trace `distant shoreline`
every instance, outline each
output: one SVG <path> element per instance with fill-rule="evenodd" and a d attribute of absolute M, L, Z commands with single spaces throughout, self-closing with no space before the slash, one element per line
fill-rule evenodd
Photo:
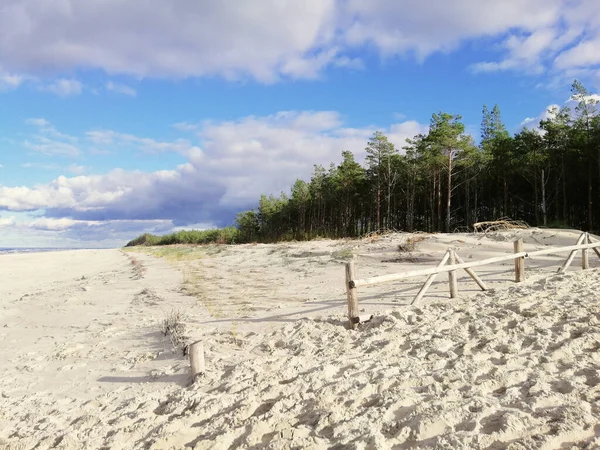
<path fill-rule="evenodd" d="M 9 247 L 0 247 L 0 255 L 7 254 L 35 253 L 55 252 L 62 251 L 85 250 L 95 250 L 106 249 L 104 248 L 38 248 L 34 247 L 30 248 L 24 247 L 19 248 Z"/>

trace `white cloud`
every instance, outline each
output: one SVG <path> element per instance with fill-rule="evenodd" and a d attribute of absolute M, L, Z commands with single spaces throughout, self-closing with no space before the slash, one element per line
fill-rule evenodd
<path fill-rule="evenodd" d="M 5 227 L 9 227 L 14 226 L 15 222 L 15 218 L 13 217 L 0 217 L 0 228 Z"/>
<path fill-rule="evenodd" d="M 535 117 L 527 117 L 521 122 L 519 126 L 519 130 L 525 128 L 533 130 L 540 131 L 539 125 L 542 120 L 547 120 L 553 118 L 555 115 L 555 111 L 558 111 L 560 109 L 560 105 L 556 104 L 551 104 L 543 111 Z"/>
<path fill-rule="evenodd" d="M 172 125 L 173 127 L 174 128 L 180 131 L 190 132 L 199 130 L 199 126 L 195 124 L 193 124 L 186 122 L 179 122 L 181 123 L 176 123 Z"/>
<path fill-rule="evenodd" d="M 186 0 L 157 3 L 150 8 L 144 0 L 107 2 L 99 0 L 80 2 L 66 0 L 50 8 L 38 0 L 14 2 L 4 7 L 0 20 L 0 58 L 6 66 L 22 72 L 41 72 L 51 68 L 58 72 L 75 67 L 98 68 L 110 73 L 122 73 L 144 76 L 186 77 L 218 74 L 231 78 L 248 75 L 263 81 L 274 81 L 280 74 L 280 69 L 300 58 L 318 66 L 323 63 L 321 58 L 315 58 L 313 50 L 321 42 L 326 41 L 334 15 L 335 0 L 309 0 L 302 2 L 268 0 L 236 4 L 235 9 L 221 2 Z M 296 68 L 288 66 L 284 72 L 293 77 L 312 72 L 305 66 Z"/>
<path fill-rule="evenodd" d="M 340 163 L 342 150 L 353 150 L 359 163 L 364 161 L 364 149 L 375 128 L 353 128 L 345 127 L 338 113 L 330 111 L 288 111 L 262 117 L 252 116 L 229 122 L 206 122 L 200 125 L 198 135 L 200 145 L 183 144 L 179 141 L 159 143 L 161 148 L 177 149 L 189 161 L 173 169 L 149 173 L 117 169 L 102 175 L 60 176 L 49 184 L 35 187 L 0 187 L 0 208 L 15 211 L 30 211 L 43 210 L 46 218 L 85 221 L 126 220 L 172 220 L 176 227 L 197 223 L 225 225 L 230 223 L 235 213 L 241 208 L 254 207 L 261 193 L 272 194 L 288 191 L 296 178 L 309 179 L 315 163 L 328 166 L 330 162 Z M 400 149 L 406 138 L 425 131 L 427 127 L 413 120 L 381 128 Z M 147 145 L 150 140 L 123 133 L 106 131 L 92 136 L 99 141 L 119 144 L 124 139 L 139 145 Z"/>
<path fill-rule="evenodd" d="M 34 168 L 32 169 L 52 170 L 56 170 L 60 169 L 60 166 L 55 164 L 30 163 L 24 163 L 20 166 L 23 168 L 29 169 Z"/>
<path fill-rule="evenodd" d="M 112 130 L 94 130 L 86 133 L 86 138 L 94 144 L 103 145 L 108 145 L 114 148 L 124 147 L 125 148 L 134 148 L 146 153 L 176 152 L 185 154 L 189 152 L 193 146 L 188 140 L 180 139 L 170 142 L 160 141 L 149 138 L 141 138 L 130 134 L 117 132 Z"/>
<path fill-rule="evenodd" d="M 274 82 L 281 78 L 316 78 L 329 66 L 360 68 L 364 64 L 356 53 L 371 47 L 385 57 L 397 55 L 411 55 L 422 61 L 434 52 L 452 52 L 466 42 L 478 40 L 478 45 L 493 49 L 492 39 L 502 39 L 500 57 L 473 65 L 475 71 L 520 70 L 536 73 L 553 66 L 559 70 L 598 64 L 597 44 L 600 38 L 600 15 L 596 0 L 486 0 L 425 0 L 418 2 L 406 0 L 308 0 L 301 2 L 286 0 L 258 0 L 231 8 L 226 3 L 203 0 L 181 0 L 174 4 L 167 2 L 158 3 L 149 8 L 143 0 L 114 1 L 90 0 L 83 2 L 64 0 L 50 8 L 42 0 L 10 1 L 0 16 L 0 55 L 6 80 L 13 86 L 21 83 L 23 74 L 69 73 L 78 69 L 99 69 L 109 74 L 125 74 L 141 77 L 171 77 L 220 76 L 230 79 L 251 77 L 262 82 Z M 62 78 L 48 88 L 62 95 L 81 93 L 81 85 L 78 81 Z M 128 95 L 136 95 L 131 87 L 108 82 L 105 89 Z"/>
<path fill-rule="evenodd" d="M 0 70 L 0 92 L 15 89 L 21 85 L 26 79 L 26 77 L 22 75 L 8 74 L 3 74 Z"/>
<path fill-rule="evenodd" d="M 84 166 L 76 164 L 71 164 L 66 168 L 68 172 L 69 172 L 76 175 L 80 175 L 86 172 L 87 168 Z"/>
<path fill-rule="evenodd" d="M 37 132 L 23 142 L 24 147 L 33 151 L 39 153 L 49 156 L 75 157 L 79 155 L 80 151 L 77 145 L 78 141 L 76 137 L 60 132 L 48 121 L 42 118 L 27 119 L 26 123 L 37 128 Z"/>
<path fill-rule="evenodd" d="M 55 94 L 63 97 L 81 94 L 82 90 L 82 85 L 79 81 L 72 79 L 63 79 L 56 80 L 56 81 L 46 86 L 42 86 L 41 89 Z"/>
<path fill-rule="evenodd" d="M 108 81 L 105 87 L 107 91 L 113 92 L 124 95 L 133 97 L 137 96 L 137 91 L 131 87 L 123 84 L 115 83 Z"/>
<path fill-rule="evenodd" d="M 436 51 L 447 52 L 453 50 L 465 39 L 500 35 L 512 29 L 517 29 L 527 32 L 552 24 L 559 18 L 559 0 L 490 0 L 483 2 L 476 0 L 463 0 L 452 2 L 437 0 L 426 0 L 416 3 L 407 0 L 392 2 L 385 0 L 349 0 L 345 12 L 347 16 L 348 30 L 344 37 L 350 44 L 361 45 L 371 43 L 385 55 L 389 55 L 412 52 L 421 60 Z"/>
<path fill-rule="evenodd" d="M 555 117 L 555 113 L 559 111 L 561 107 L 570 109 L 572 119 L 576 118 L 576 113 L 575 108 L 578 106 L 579 100 L 572 96 L 566 100 L 562 106 L 558 104 L 551 104 L 543 111 L 535 117 L 529 117 L 524 119 L 520 124 L 519 129 L 527 128 L 544 133 L 539 127 L 540 122 L 543 120 L 547 120 Z M 591 94 L 583 98 L 586 102 L 592 106 L 600 102 L 600 95 L 596 94 Z"/>

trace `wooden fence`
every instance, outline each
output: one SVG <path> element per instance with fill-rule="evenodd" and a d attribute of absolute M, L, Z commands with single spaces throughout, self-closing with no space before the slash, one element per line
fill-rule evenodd
<path fill-rule="evenodd" d="M 514 242 L 514 253 L 512 254 L 465 263 L 456 253 L 454 249 L 448 249 L 439 264 L 433 268 L 415 270 L 361 279 L 355 278 L 355 269 L 353 260 L 346 264 L 346 284 L 348 308 L 349 328 L 354 329 L 361 321 L 359 314 L 357 288 L 372 285 L 415 277 L 428 275 L 428 277 L 411 304 L 421 300 L 439 273 L 448 272 L 450 298 L 455 298 L 458 294 L 456 270 L 464 269 L 483 291 L 487 290 L 486 285 L 472 269 L 474 267 L 482 266 L 514 259 L 515 265 L 515 282 L 522 282 L 525 278 L 525 257 L 538 256 L 556 253 L 570 252 L 566 262 L 558 269 L 559 273 L 565 272 L 572 262 L 577 252 L 581 250 L 582 262 L 582 269 L 589 269 L 588 249 L 592 249 L 600 258 L 600 242 L 592 242 L 588 233 L 582 233 L 575 245 L 541 250 L 526 253 L 523 248 L 523 240 L 519 239 Z"/>

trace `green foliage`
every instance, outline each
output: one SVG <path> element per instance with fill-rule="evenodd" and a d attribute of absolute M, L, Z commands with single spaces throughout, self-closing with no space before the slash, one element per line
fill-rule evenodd
<path fill-rule="evenodd" d="M 126 247 L 139 246 L 150 246 L 157 245 L 161 238 L 158 236 L 146 233 L 134 239 L 126 244 Z"/>
<path fill-rule="evenodd" d="M 555 224 L 592 231 L 600 229 L 600 121 L 597 103 L 581 83 L 574 81 L 572 92 L 577 105 L 573 112 L 566 108 L 554 108 L 539 125 L 540 130 L 523 130 L 512 136 L 505 128 L 498 105 L 490 109 L 483 106 L 480 143 L 477 147 L 465 129 L 461 116 L 440 112 L 432 115 L 429 131 L 407 140 L 401 153 L 380 130 L 375 132 L 366 144 L 364 161 L 357 161 L 350 151 L 342 151 L 340 164 L 316 165 L 309 179 L 295 181 L 287 194 L 261 196 L 254 209 L 238 213 L 234 226 L 220 230 L 184 231 L 161 237 L 145 233 L 127 245 L 144 245 L 270 242 L 324 238 L 358 237 L 383 230 L 398 230 L 435 232 L 469 228 L 476 222 L 508 217 L 524 221 L 531 225 Z"/>
<path fill-rule="evenodd" d="M 234 227 L 228 227 L 223 229 L 201 230 L 184 230 L 171 234 L 160 237 L 149 234 L 145 234 L 129 242 L 125 247 L 138 246 L 155 246 L 179 244 L 196 244 L 194 245 L 215 243 L 218 244 L 232 244 L 236 242 L 240 233 L 238 229 Z"/>

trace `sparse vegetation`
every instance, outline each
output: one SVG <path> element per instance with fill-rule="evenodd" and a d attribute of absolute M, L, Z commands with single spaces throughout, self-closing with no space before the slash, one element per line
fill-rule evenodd
<path fill-rule="evenodd" d="M 146 267 L 134 256 L 129 254 L 127 254 L 128 259 L 129 257 L 130 262 L 133 267 L 133 273 L 132 279 L 138 280 L 143 278 L 146 271 Z"/>
<path fill-rule="evenodd" d="M 180 244 L 195 244 L 197 245 L 214 243 L 219 244 L 232 244 L 238 241 L 239 233 L 235 227 L 226 227 L 228 228 L 205 230 L 184 230 L 171 234 L 163 236 L 158 236 L 147 233 L 140 236 L 127 243 L 126 247 L 139 246 L 156 246 Z"/>
<path fill-rule="evenodd" d="M 543 133 L 525 127 L 512 136 L 502 121 L 499 107 L 483 107 L 480 143 L 476 145 L 470 133 L 466 132 L 460 115 L 439 112 L 432 115 L 429 130 L 407 140 L 401 151 L 380 132 L 375 132 L 365 147 L 366 159 L 362 164 L 350 151 L 343 151 L 340 163 L 326 167 L 316 164 L 309 180 L 295 180 L 289 192 L 259 197 L 256 208 L 236 214 L 235 227 L 203 231 L 182 231 L 166 236 L 142 235 L 127 245 L 147 245 L 270 242 L 324 238 L 357 238 L 370 235 L 376 240 L 384 230 L 447 232 L 455 230 L 474 230 L 474 223 L 485 224 L 486 229 L 499 217 L 513 217 L 533 226 L 547 226 L 552 223 L 588 231 L 599 230 L 600 209 L 592 207 L 598 204 L 600 196 L 600 114 L 597 100 L 576 80 L 572 87 L 574 109 L 554 107 L 547 118 L 537 124 Z"/>
<path fill-rule="evenodd" d="M 181 349 L 184 355 L 187 353 L 187 342 L 188 338 L 186 335 L 186 328 L 184 322 L 184 315 L 180 310 L 172 309 L 161 322 L 161 331 L 163 335 L 169 337 L 170 341 L 175 349 Z"/>
<path fill-rule="evenodd" d="M 354 255 L 354 253 L 352 249 L 348 248 L 345 248 L 340 250 L 334 251 L 331 255 L 333 259 L 342 260 L 349 260 L 353 259 Z"/>
<path fill-rule="evenodd" d="M 405 239 L 400 243 L 398 245 L 398 251 L 404 253 L 411 253 L 417 250 L 417 244 L 425 240 L 425 237 L 417 235 L 418 236 L 412 236 Z"/>

